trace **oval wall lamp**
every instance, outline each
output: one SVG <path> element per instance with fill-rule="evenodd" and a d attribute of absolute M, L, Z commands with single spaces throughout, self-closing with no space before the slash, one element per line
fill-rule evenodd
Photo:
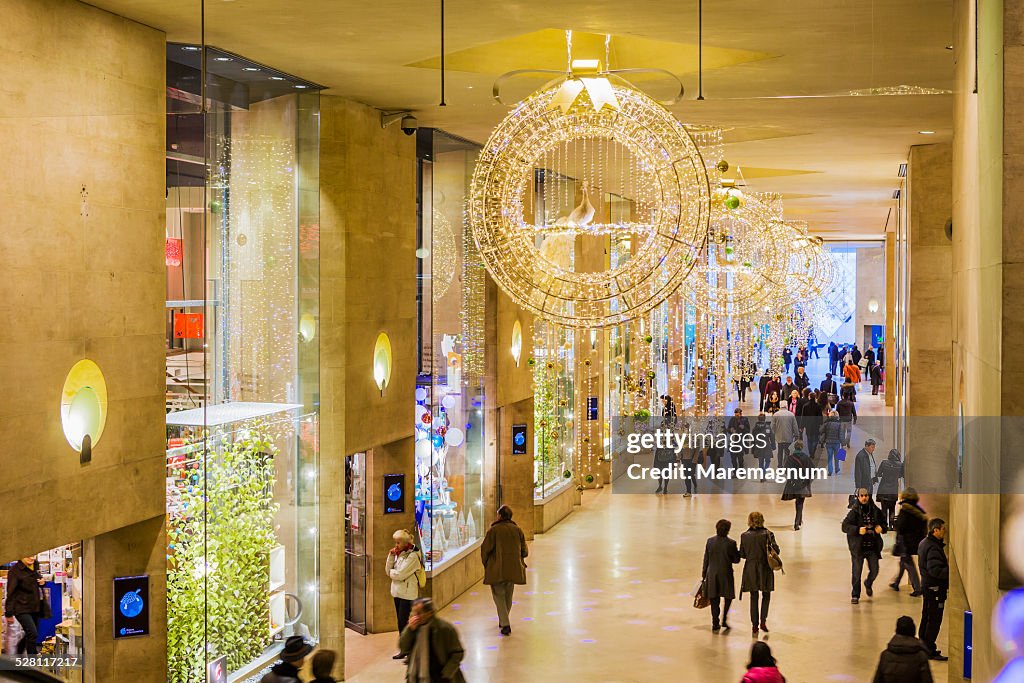
<path fill-rule="evenodd" d="M 392 350 L 390 340 L 386 333 L 382 332 L 378 336 L 374 345 L 373 358 L 373 372 L 374 380 L 380 391 L 382 396 L 386 387 L 389 384 L 392 371 Z"/>
<path fill-rule="evenodd" d="M 299 323 L 299 334 L 302 341 L 309 343 L 315 338 L 317 326 L 316 319 L 311 313 L 306 313 L 301 316 Z"/>
<path fill-rule="evenodd" d="M 517 318 L 513 325 L 511 339 L 511 352 L 517 368 L 519 367 L 522 347 L 522 327 L 520 322 Z"/>
<path fill-rule="evenodd" d="M 80 463 L 90 462 L 92 448 L 97 444 L 102 435 L 107 414 L 107 392 L 104 377 L 98 366 L 93 361 L 85 359 L 78 362 L 71 368 L 64 382 L 61 401 L 61 414 L 62 426 L 65 437 L 71 447 L 80 453 Z"/>
<path fill-rule="evenodd" d="M 879 302 L 873 298 L 868 301 L 868 308 L 869 312 L 873 314 L 878 312 L 879 308 Z"/>

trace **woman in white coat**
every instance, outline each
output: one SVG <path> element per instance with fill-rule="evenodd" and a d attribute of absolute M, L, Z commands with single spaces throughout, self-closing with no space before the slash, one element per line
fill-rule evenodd
<path fill-rule="evenodd" d="M 419 586 L 417 573 L 421 567 L 419 551 L 414 545 L 413 538 L 409 531 L 402 529 L 394 533 L 395 546 L 390 549 L 386 562 L 385 568 L 391 580 L 391 593 L 393 597 L 397 616 L 399 636 L 404 631 L 409 619 L 413 601 L 419 597 Z M 399 652 L 392 658 L 399 659 L 406 657 L 408 653 Z"/>

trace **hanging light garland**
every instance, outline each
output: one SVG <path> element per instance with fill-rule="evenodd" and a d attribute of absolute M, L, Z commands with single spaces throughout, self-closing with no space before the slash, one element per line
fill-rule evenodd
<path fill-rule="evenodd" d="M 468 209 L 470 225 L 484 263 L 497 284 L 522 308 L 559 325 L 578 328 L 601 328 L 636 318 L 660 304 L 686 279 L 705 247 L 710 211 L 710 192 L 704 159 L 690 134 L 662 105 L 602 68 L 597 61 L 576 60 L 564 76 L 525 99 L 498 125 L 481 151 L 474 172 Z M 632 257 L 619 268 L 593 272 L 576 272 L 545 256 L 542 243 L 553 236 L 603 235 L 629 232 L 636 241 Z M 631 219 L 615 221 L 592 203 L 609 194 L 630 198 L 635 204 Z M 545 214 L 528 222 L 526 206 L 539 198 L 545 203 Z"/>

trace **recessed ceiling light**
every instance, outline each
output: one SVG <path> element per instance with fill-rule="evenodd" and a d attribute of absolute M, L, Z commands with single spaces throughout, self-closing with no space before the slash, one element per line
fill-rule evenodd
<path fill-rule="evenodd" d="M 919 131 L 919 134 L 926 135 L 931 135 L 935 134 L 935 131 Z"/>
<path fill-rule="evenodd" d="M 276 76 L 272 76 L 271 75 L 270 80 L 281 81 L 286 80 L 282 77 Z"/>
<path fill-rule="evenodd" d="M 474 86 L 470 85 L 466 87 L 469 89 L 474 89 Z"/>
<path fill-rule="evenodd" d="M 251 67 L 245 67 L 244 66 L 243 71 L 252 72 L 257 72 L 261 70 L 259 68 Z"/>
<path fill-rule="evenodd" d="M 293 86 L 297 89 L 305 89 L 309 87 L 306 85 L 297 84 L 297 85 Z"/>
<path fill-rule="evenodd" d="M 224 62 L 233 61 L 233 59 L 229 57 L 215 57 L 214 59 L 215 61 Z"/>
<path fill-rule="evenodd" d="M 197 46 L 184 46 L 181 48 L 185 51 L 198 51 L 201 49 Z"/>

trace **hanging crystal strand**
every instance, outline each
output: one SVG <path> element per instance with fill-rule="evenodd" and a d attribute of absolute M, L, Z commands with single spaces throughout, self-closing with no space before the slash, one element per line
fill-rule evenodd
<path fill-rule="evenodd" d="M 566 30 L 567 61 L 567 73 L 571 73 L 572 57 L 572 30 Z"/>
<path fill-rule="evenodd" d="M 553 222 L 551 211 L 551 197 L 552 172 L 555 162 L 555 155 L 557 152 L 557 146 L 550 150 L 544 153 L 545 165 L 543 179 L 543 195 L 544 209 L 543 214 L 545 226 Z"/>

